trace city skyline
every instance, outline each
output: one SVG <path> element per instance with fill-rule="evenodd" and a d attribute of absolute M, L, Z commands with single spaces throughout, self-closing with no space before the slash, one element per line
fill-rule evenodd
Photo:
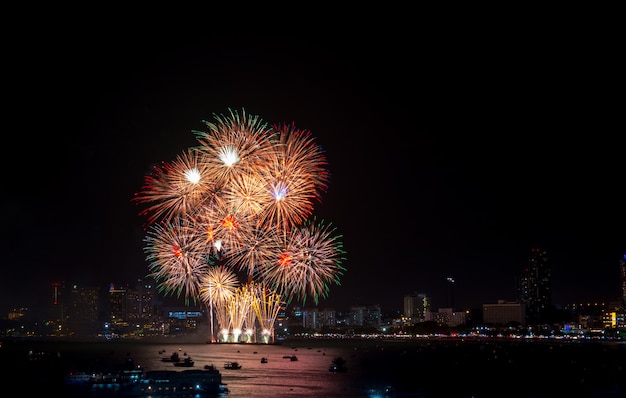
<path fill-rule="evenodd" d="M 360 303 L 393 307 L 403 294 L 416 291 L 430 295 L 437 302 L 446 302 L 448 277 L 454 277 L 454 302 L 463 308 L 515 297 L 515 281 L 532 247 L 545 248 L 552 266 L 553 304 L 612 299 L 620 294 L 619 261 L 626 252 L 626 215 L 620 190 L 625 174 L 622 146 L 614 130 L 619 112 L 610 95 L 616 63 L 608 47 L 585 45 L 573 38 L 562 43 L 555 53 L 542 37 L 519 37 L 513 32 L 498 38 L 480 34 L 440 39 L 437 43 L 394 36 L 338 37 L 333 40 L 271 36 L 126 37 L 123 41 L 86 32 L 92 44 L 87 48 L 51 34 L 26 51 L 10 47 L 12 82 L 7 89 L 12 125 L 20 127 L 10 148 L 23 162 L 4 156 L 5 183 L 2 252 L 7 285 L 0 294 L 2 307 L 18 305 L 11 300 L 29 301 L 56 278 L 87 284 L 131 280 L 148 273 L 141 210 L 131 199 L 154 166 L 173 159 L 197 143 L 194 134 L 212 114 L 240 108 L 271 123 L 291 123 L 312 133 L 328 156 L 329 184 L 313 214 L 332 223 L 341 232 L 346 253 L 345 273 L 319 306 L 343 308 Z M 417 56 L 405 48 L 421 48 Z M 56 60 L 43 66 L 40 59 Z"/>
<path fill-rule="evenodd" d="M 146 277 L 138 277 L 133 280 L 110 282 L 99 284 L 78 284 L 71 281 L 58 280 L 49 282 L 47 294 L 40 295 L 31 308 L 17 304 L 6 308 L 0 308 L 4 314 L 22 308 L 26 308 L 35 313 L 44 313 L 55 305 L 66 302 L 70 290 L 77 288 L 97 288 L 103 295 L 109 290 L 143 289 L 148 282 L 153 288 L 156 301 L 167 307 L 178 307 L 201 308 L 207 305 L 202 300 L 192 305 L 185 303 L 184 297 L 178 298 L 158 292 L 156 280 Z M 473 307 L 455 305 L 454 296 L 454 285 L 455 281 L 452 277 L 447 277 L 448 282 L 445 294 L 438 297 L 441 302 L 433 301 L 434 296 L 421 291 L 400 292 L 391 298 L 396 298 L 395 304 L 386 307 L 374 302 L 353 303 L 342 307 L 337 308 L 330 305 L 320 305 L 310 302 L 306 305 L 294 304 L 287 305 L 286 308 L 299 308 L 306 309 L 317 308 L 321 310 L 330 309 L 340 312 L 345 312 L 354 307 L 367 306 L 380 306 L 381 312 L 388 315 L 395 314 L 403 314 L 404 301 L 408 296 L 418 295 L 427 297 L 432 307 L 432 311 L 436 312 L 440 309 L 451 308 L 456 311 L 480 311 L 485 304 L 496 304 L 501 301 L 510 302 L 523 302 L 524 298 L 507 300 L 496 298 Z M 609 305 L 616 302 L 621 302 L 626 296 L 626 292 L 621 288 L 614 296 L 604 300 L 593 299 L 588 301 L 580 300 L 564 303 L 549 303 L 557 310 L 563 310 L 566 306 Z M 622 262 L 626 262 L 626 253 L 618 264 L 618 268 L 623 267 Z M 522 277 L 523 271 L 520 271 L 520 277 Z"/>

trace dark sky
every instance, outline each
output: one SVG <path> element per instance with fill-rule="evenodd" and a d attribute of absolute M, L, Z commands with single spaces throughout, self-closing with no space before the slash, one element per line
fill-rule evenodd
<path fill-rule="evenodd" d="M 597 31 L 530 30 L 522 25 L 513 28 L 396 32 L 352 31 L 342 35 L 278 36 L 181 33 L 174 36 L 149 27 L 114 35 L 87 27 L 47 32 L 5 47 L 5 105 L 2 212 L 3 287 L 0 291 L 0 309 L 32 304 L 48 296 L 48 283 L 54 279 L 88 284 L 132 281 L 147 274 L 140 207 L 130 201 L 154 165 L 170 160 L 197 143 L 191 130 L 204 129 L 202 121 L 236 108 L 271 123 L 294 122 L 299 129 L 310 130 L 327 154 L 331 176 L 328 189 L 313 214 L 333 223 L 343 236 L 346 272 L 319 306 L 346 309 L 351 305 L 381 304 L 383 311 L 401 310 L 404 294 L 416 292 L 432 295 L 435 308 L 447 306 L 447 276 L 455 277 L 454 298 L 456 308 L 479 308 L 481 304 L 515 299 L 515 281 L 532 247 L 546 248 L 551 265 L 554 304 L 612 300 L 620 296 L 619 262 L 626 250 L 623 123 L 621 58 L 611 43 L 609 29 Z"/>

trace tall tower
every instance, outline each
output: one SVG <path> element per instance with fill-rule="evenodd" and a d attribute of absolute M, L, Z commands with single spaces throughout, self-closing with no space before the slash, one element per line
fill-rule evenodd
<path fill-rule="evenodd" d="M 108 291 L 108 307 L 109 322 L 114 325 L 123 323 L 128 321 L 127 316 L 127 302 L 126 298 L 127 294 L 127 289 L 123 288 L 117 288 L 112 284 L 111 284 Z"/>
<path fill-rule="evenodd" d="M 551 272 L 546 251 L 540 248 L 532 248 L 530 251 L 527 264 L 522 271 L 519 281 L 519 301 L 526 305 L 526 312 L 529 323 L 535 323 L 544 321 L 548 315 L 551 305 L 551 283 L 550 285 Z"/>
<path fill-rule="evenodd" d="M 70 292 L 70 297 L 68 325 L 71 331 L 78 335 L 95 335 L 98 331 L 100 325 L 98 324 L 100 307 L 99 303 L 100 299 L 100 288 L 93 286 L 84 286 L 72 285 Z"/>
<path fill-rule="evenodd" d="M 154 311 L 153 294 L 153 287 L 150 281 L 138 280 L 134 289 L 126 289 L 126 317 L 128 321 L 134 322 L 138 321 L 145 322 L 152 320 Z"/>
<path fill-rule="evenodd" d="M 449 290 L 449 307 L 454 313 L 454 289 L 455 279 L 452 277 L 447 277 L 446 280 L 448 282 Z"/>
<path fill-rule="evenodd" d="M 65 291 L 65 283 L 61 280 L 56 280 L 51 283 L 51 296 L 47 306 L 49 310 L 48 313 L 49 319 L 57 324 L 57 331 L 62 331 L 64 327 L 66 313 L 67 299 L 64 295 Z"/>
<path fill-rule="evenodd" d="M 620 273 L 622 281 L 622 307 L 623 305 L 625 309 L 626 307 L 626 254 L 624 254 L 624 257 L 620 260 L 619 265 Z"/>

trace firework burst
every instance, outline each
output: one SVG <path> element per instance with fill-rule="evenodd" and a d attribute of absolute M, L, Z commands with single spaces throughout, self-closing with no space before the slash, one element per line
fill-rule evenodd
<path fill-rule="evenodd" d="M 312 214 L 315 202 L 321 200 L 321 193 L 327 189 L 327 183 L 329 175 L 325 168 L 327 163 L 324 151 L 315 141 L 309 131 L 298 130 L 292 125 L 276 125 L 275 127 L 279 133 L 279 141 L 276 145 L 276 149 L 272 152 L 273 156 L 266 166 L 264 177 L 272 199 L 261 216 L 262 223 L 268 227 L 286 231 L 301 224 Z"/>
<path fill-rule="evenodd" d="M 286 296 L 288 304 L 295 297 L 305 302 L 307 296 L 311 295 L 317 305 L 320 298 L 326 298 L 331 284 L 340 284 L 339 278 L 345 270 L 342 263 L 345 259 L 341 236 L 335 234 L 336 230 L 330 223 L 318 222 L 308 221 L 300 228 L 291 231 L 285 246 L 278 256 L 266 267 L 260 272 L 260 278 L 280 294 Z"/>
<path fill-rule="evenodd" d="M 185 302 L 194 302 L 198 299 L 200 282 L 208 269 L 208 261 L 203 240 L 197 232 L 197 228 L 190 219 L 177 218 L 168 223 L 154 224 L 150 226 L 145 239 L 146 245 L 145 250 L 149 264 L 149 276 L 158 282 L 158 289 L 166 295 L 174 294 L 178 297 L 184 294 Z"/>
<path fill-rule="evenodd" d="M 139 214 L 148 218 L 148 223 L 151 224 L 157 221 L 170 222 L 174 217 L 191 216 L 207 203 L 212 203 L 218 199 L 217 193 L 218 189 L 198 151 L 189 148 L 170 163 L 164 161 L 160 167 L 155 166 L 153 172 L 144 177 L 144 185 L 133 199 L 137 203 L 149 205 Z"/>
<path fill-rule="evenodd" d="M 148 218 L 149 229 L 145 241 L 150 275 L 159 282 L 159 289 L 166 294 L 185 295 L 185 301 L 198 299 L 207 304 L 216 317 L 223 336 L 240 334 L 243 326 L 251 330 L 254 316 L 266 331 L 283 302 L 289 304 L 295 297 L 305 303 L 307 297 L 312 297 L 315 303 L 328 296 L 331 284 L 337 284 L 345 269 L 342 264 L 345 259 L 341 237 L 332 225 L 310 219 L 315 205 L 326 191 L 329 178 L 325 153 L 308 130 L 300 130 L 293 124 L 276 124 L 270 127 L 259 117 L 230 110 L 228 115 L 214 115 L 214 122 L 204 121 L 207 131 L 194 131 L 199 145 L 182 153 L 174 161 L 155 168 L 132 200 L 145 207 L 139 214 Z M 239 275 L 247 277 L 246 287 L 240 287 Z"/>
<path fill-rule="evenodd" d="M 194 131 L 199 144 L 198 149 L 203 155 L 203 159 L 207 168 L 211 170 L 211 174 L 218 184 L 227 184 L 231 178 L 241 174 L 256 173 L 265 163 L 273 148 L 272 141 L 272 132 L 260 117 L 248 115 L 244 112 L 240 113 L 230 110 L 230 116 L 214 114 L 215 122 L 203 121 L 210 131 Z"/>

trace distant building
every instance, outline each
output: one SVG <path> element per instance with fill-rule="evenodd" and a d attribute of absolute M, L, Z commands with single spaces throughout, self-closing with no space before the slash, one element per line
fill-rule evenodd
<path fill-rule="evenodd" d="M 621 280 L 622 280 L 622 306 L 626 308 L 626 254 L 624 254 L 624 257 L 620 260 L 619 264 Z"/>
<path fill-rule="evenodd" d="M 352 326 L 372 326 L 380 329 L 381 323 L 381 309 L 379 305 L 374 305 L 372 306 L 355 306 L 350 308 L 350 319 L 349 324 Z"/>
<path fill-rule="evenodd" d="M 498 300 L 498 304 L 483 304 L 483 323 L 490 325 L 505 325 L 511 323 L 517 323 L 522 326 L 526 326 L 526 317 L 525 304 L 516 302 L 507 302 L 504 300 Z"/>
<path fill-rule="evenodd" d="M 85 286 L 73 284 L 70 290 L 70 298 L 68 307 L 68 327 L 75 335 L 82 336 L 95 335 L 98 331 L 100 327 L 99 319 L 100 311 L 100 291 L 99 287 L 93 286 Z"/>
<path fill-rule="evenodd" d="M 139 280 L 134 289 L 128 289 L 126 296 L 126 315 L 129 322 L 137 322 L 148 323 L 153 319 L 155 306 L 154 303 L 154 290 L 152 282 Z"/>
<path fill-rule="evenodd" d="M 316 308 L 312 308 L 310 309 L 305 309 L 302 313 L 302 327 L 310 329 L 319 330 L 324 327 L 335 327 L 337 323 L 336 318 L 336 311 L 333 309 L 326 309 L 320 310 Z"/>
<path fill-rule="evenodd" d="M 526 306 L 526 322 L 531 323 L 539 323 L 545 320 L 551 308 L 551 270 L 549 266 L 547 254 L 545 250 L 538 248 L 532 248 L 530 251 L 527 264 L 522 271 L 518 283 L 518 301 Z"/>
<path fill-rule="evenodd" d="M 126 298 L 127 294 L 127 288 L 117 288 L 111 283 L 108 292 L 108 308 L 109 322 L 114 325 L 119 324 L 123 324 L 127 322 L 127 302 Z"/>
<path fill-rule="evenodd" d="M 184 306 L 182 307 L 176 306 L 165 307 L 163 317 L 166 320 L 163 326 L 163 334 L 171 335 L 180 334 L 188 334 L 195 333 L 206 317 L 201 307 L 192 307 Z"/>
<path fill-rule="evenodd" d="M 438 312 L 427 312 L 425 321 L 433 321 L 440 325 L 446 325 L 452 327 L 466 324 L 467 317 L 465 312 L 454 311 L 453 308 L 439 308 Z"/>
<path fill-rule="evenodd" d="M 431 299 L 425 293 L 412 293 L 404 296 L 404 323 L 408 325 L 413 325 L 426 321 L 426 314 L 430 312 L 431 308 Z"/>

